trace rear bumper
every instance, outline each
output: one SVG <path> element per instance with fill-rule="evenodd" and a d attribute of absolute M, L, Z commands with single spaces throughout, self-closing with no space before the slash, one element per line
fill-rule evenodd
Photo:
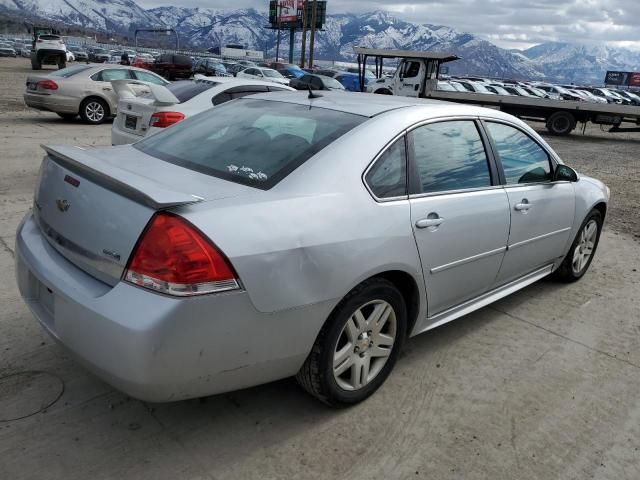
<path fill-rule="evenodd" d="M 59 113 L 64 113 L 77 114 L 79 111 L 79 99 L 52 94 L 47 94 L 33 93 L 26 91 L 23 96 L 26 105 L 31 108 Z"/>
<path fill-rule="evenodd" d="M 119 128 L 120 119 L 119 118 L 114 121 L 112 126 L 111 139 L 112 145 L 118 145 L 131 144 L 136 142 L 145 138 L 145 135 L 138 135 L 128 131 Z"/>
<path fill-rule="evenodd" d="M 123 282 L 111 287 L 87 275 L 55 251 L 43 237 L 29 212 L 18 228 L 15 257 L 17 282 L 22 297 L 44 329 L 71 352 L 80 362 L 108 383 L 131 396 L 147 401 L 162 402 L 209 395 L 260 384 L 295 374 L 304 361 L 324 320 L 333 305 L 326 303 L 270 314 L 256 312 L 245 291 L 183 299 L 152 293 Z"/>

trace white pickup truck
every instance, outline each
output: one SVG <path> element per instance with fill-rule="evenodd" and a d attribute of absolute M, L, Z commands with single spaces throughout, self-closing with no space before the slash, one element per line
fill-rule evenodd
<path fill-rule="evenodd" d="M 578 122 L 611 126 L 609 132 L 640 132 L 640 106 L 592 103 L 584 101 L 576 101 L 494 94 L 437 90 L 437 85 L 440 68 L 443 63 L 460 59 L 455 55 L 437 52 L 419 52 L 398 50 L 374 49 L 356 47 L 354 50 L 358 58 L 361 91 L 365 91 L 364 70 L 369 67 L 366 62 L 371 58 L 375 58 L 375 69 L 377 80 L 369 81 L 366 87 L 367 92 L 380 94 L 427 98 L 474 104 L 497 109 L 525 119 L 545 122 L 547 129 L 552 133 L 558 135 L 567 135 L 575 129 Z M 392 77 L 383 77 L 383 59 L 401 59 Z M 622 123 L 632 124 L 632 127 L 621 127 Z"/>

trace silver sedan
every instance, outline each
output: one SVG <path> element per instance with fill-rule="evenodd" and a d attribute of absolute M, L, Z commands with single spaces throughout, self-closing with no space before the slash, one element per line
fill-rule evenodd
<path fill-rule="evenodd" d="M 607 210 L 609 189 L 597 180 L 576 174 L 528 125 L 502 112 L 469 106 L 369 94 L 284 92 L 240 98 L 188 119 L 131 146 L 90 148 L 47 145 L 32 210 L 18 227 L 16 245 L 17 280 L 21 294 L 42 326 L 91 371 L 129 395 L 149 401 L 171 401 L 233 390 L 295 375 L 302 387 L 322 401 L 335 406 L 357 403 L 373 393 L 390 374 L 405 339 L 456 319 L 552 274 L 562 281 L 580 280 L 592 261 Z"/>

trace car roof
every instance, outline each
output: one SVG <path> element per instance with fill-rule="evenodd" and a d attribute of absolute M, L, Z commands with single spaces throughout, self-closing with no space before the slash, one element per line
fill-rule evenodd
<path fill-rule="evenodd" d="M 296 91 L 294 89 L 285 85 L 277 85 L 272 82 L 265 81 L 248 78 L 226 77 L 207 77 L 199 74 L 191 81 L 209 81 L 219 84 L 212 87 L 218 87 L 223 86 L 227 88 L 235 86 L 251 86 L 258 85 L 277 88 L 286 87 L 286 90 Z"/>
<path fill-rule="evenodd" d="M 291 103 L 329 109 L 369 117 L 373 117 L 383 113 L 403 108 L 428 106 L 441 113 L 443 108 L 451 110 L 452 114 L 467 115 L 488 115 L 494 117 L 511 117 L 496 110 L 479 107 L 436 100 L 366 93 L 335 91 L 323 91 L 314 95 L 321 95 L 310 100 L 308 91 L 286 91 L 252 95 L 251 99 L 258 99 Z"/>

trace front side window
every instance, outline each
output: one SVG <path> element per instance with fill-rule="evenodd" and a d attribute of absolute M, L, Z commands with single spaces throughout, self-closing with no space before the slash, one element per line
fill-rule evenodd
<path fill-rule="evenodd" d="M 419 74 L 420 70 L 420 63 L 418 62 L 407 62 L 404 64 L 403 73 L 403 77 L 406 78 L 411 78 L 415 77 Z"/>
<path fill-rule="evenodd" d="M 366 174 L 365 181 L 373 193 L 378 198 L 391 198 L 407 195 L 406 155 L 405 140 L 403 137 L 399 139 L 380 156 L 376 162 Z"/>
<path fill-rule="evenodd" d="M 491 185 L 491 179 L 486 152 L 479 132 L 474 122 L 469 121 L 451 121 L 429 124 L 414 129 L 411 133 L 414 149 L 415 162 L 422 193 L 429 193 L 465 189 L 487 187 Z"/>
<path fill-rule="evenodd" d="M 147 137 L 133 146 L 150 155 L 179 166 L 230 181 L 262 189 L 269 189 L 318 152 L 356 126 L 367 120 L 367 117 L 326 109 L 273 101 L 253 99 L 249 97 L 220 105 L 187 119 L 164 131 Z"/>
<path fill-rule="evenodd" d="M 543 182 L 550 181 L 552 177 L 550 161 L 548 154 L 541 146 L 520 130 L 508 125 L 492 122 L 486 122 L 486 127 L 493 140 L 505 174 L 507 184 L 517 184 Z"/>

